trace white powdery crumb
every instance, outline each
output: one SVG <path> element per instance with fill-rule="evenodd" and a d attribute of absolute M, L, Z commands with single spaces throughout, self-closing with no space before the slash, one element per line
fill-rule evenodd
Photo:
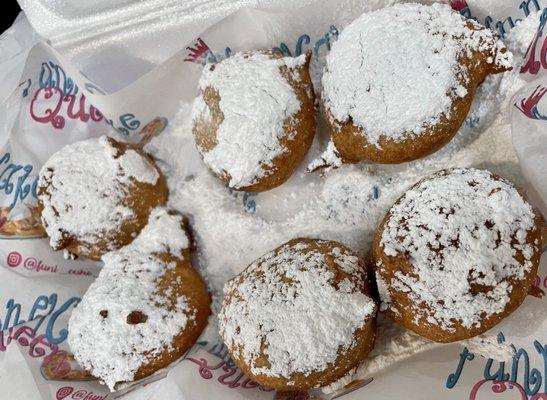
<path fill-rule="evenodd" d="M 336 288 L 333 284 L 334 274 L 326 266 L 326 260 L 324 255 L 302 244 L 294 247 L 286 245 L 277 251 L 272 251 L 251 264 L 244 273 L 241 281 L 230 281 L 225 288 L 225 293 L 233 292 L 230 303 L 225 305 L 219 316 L 220 332 L 229 347 L 236 350 L 249 365 L 254 373 L 290 378 L 293 373 L 308 374 L 323 370 L 338 358 L 339 352 L 347 351 L 354 343 L 354 332 L 364 324 L 374 314 L 376 307 L 372 299 L 361 292 L 353 280 L 345 279 Z M 342 268 L 361 284 L 366 274 L 358 264 L 358 259 L 336 247 L 330 254 Z M 257 365 L 256 358 L 262 353 L 268 357 L 269 366 Z M 262 342 L 267 343 L 267 347 L 262 349 Z"/>
<path fill-rule="evenodd" d="M 510 362 L 515 354 L 515 348 L 507 343 L 499 343 L 495 336 L 487 336 L 482 335 L 460 342 L 462 345 L 467 347 L 473 353 L 481 356 L 485 358 L 490 358 L 500 362 Z"/>
<path fill-rule="evenodd" d="M 212 112 L 210 108 L 204 100 L 202 93 L 195 98 L 192 108 L 192 119 L 197 119 L 198 118 L 204 122 L 208 123 L 212 122 L 213 118 Z"/>
<path fill-rule="evenodd" d="M 184 297 L 179 297 L 174 308 L 167 294 L 159 295 L 157 283 L 166 271 L 175 266 L 161 260 L 156 254 L 167 252 L 182 260 L 182 250 L 187 248 L 189 242 L 186 233 L 182 227 L 182 217 L 178 215 L 169 215 L 165 208 L 156 208 L 151 213 L 148 224 L 132 244 L 103 256 L 104 265 L 96 281 L 91 285 L 70 317 L 68 343 L 77 361 L 112 390 L 117 382 L 132 381 L 135 373 L 142 365 L 151 360 L 162 351 L 170 348 L 172 339 L 182 331 L 193 317 L 195 310 L 191 309 Z M 137 311 L 148 317 L 145 322 L 134 324 L 127 323 L 128 314 Z"/>
<path fill-rule="evenodd" d="M 513 288 L 506 279 L 523 279 L 532 266 L 530 259 L 534 248 L 526 242 L 527 231 L 534 227 L 534 211 L 511 184 L 504 180 L 494 180 L 490 172 L 473 169 L 455 169 L 439 172 L 408 190 L 398 203 L 392 207 L 380 241 L 381 250 L 388 256 L 408 255 L 413 267 L 413 276 L 397 270 L 392 281 L 385 283 L 393 290 L 404 292 L 412 300 L 417 322 L 422 318 L 449 331 L 454 330 L 453 323 L 457 321 L 467 328 L 480 326 L 481 320 L 504 310 Z M 382 300 L 387 308 L 395 307 L 384 292 Z M 523 266 L 517 259 L 515 248 L 520 249 L 524 258 Z M 479 285 L 488 292 L 473 293 L 472 285 Z M 385 277 L 385 266 L 380 263 L 378 267 L 378 275 Z M 421 307 L 424 302 L 428 307 Z"/>
<path fill-rule="evenodd" d="M 151 253 L 156 252 L 180 255 L 183 250 L 189 248 L 190 244 L 186 234 L 181 237 L 180 230 L 181 232 L 182 221 L 181 217 L 168 214 L 163 208 L 157 208 L 151 211 L 149 218 L 149 223 L 143 228 L 142 232 L 132 243 L 133 247 L 144 253 Z"/>
<path fill-rule="evenodd" d="M 63 231 L 83 241 L 93 243 L 104 237 L 105 233 L 117 230 L 123 221 L 134 217 L 133 211 L 121 203 L 130 194 L 133 181 L 155 184 L 160 175 L 151 162 L 132 150 L 127 150 L 125 154 L 119 156 L 107 137 L 93 138 L 67 145 L 51 156 L 41 169 L 40 174 L 39 186 L 49 185 L 48 194 L 38 195 L 44 207 L 42 217 L 52 247 L 56 248 L 63 239 Z"/>
<path fill-rule="evenodd" d="M 479 30 L 470 29 L 463 17 L 451 10 L 449 6 L 440 4 L 426 6 L 413 3 L 396 5 L 363 15 L 345 28 L 327 57 L 326 69 L 322 79 L 324 104 L 335 120 L 344 122 L 351 118 L 356 126 L 363 128 L 363 133 L 369 142 L 379 147 L 379 140 L 382 136 L 398 141 L 417 135 L 438 122 L 441 117 L 449 112 L 453 99 L 465 96 L 467 91 L 460 84 L 461 79 L 467 80 L 469 71 L 459 65 L 458 60 L 472 51 L 491 51 L 496 56 L 489 61 L 505 67 L 511 67 L 511 54 L 507 52 L 501 53 L 503 45 L 489 29 Z"/>
<path fill-rule="evenodd" d="M 320 215 L 322 219 L 329 220 L 339 224 L 338 230 L 344 227 L 361 228 L 367 226 L 367 229 L 374 230 L 378 221 L 385 213 L 390 200 L 395 201 L 400 192 L 407 184 L 399 181 L 394 184 L 390 184 L 384 181 L 385 177 L 377 176 L 362 170 L 359 166 L 351 165 L 344 165 L 339 169 L 332 171 L 326 176 L 322 190 L 316 201 L 314 211 Z M 378 200 L 381 195 L 382 201 Z M 363 245 L 359 244 L 357 248 Z"/>
<path fill-rule="evenodd" d="M 382 301 L 380 305 L 380 311 L 384 311 L 388 309 L 390 305 L 391 301 L 391 295 L 389 291 L 389 286 L 380 274 L 375 270 L 375 279 L 377 286 L 379 296 Z"/>
<path fill-rule="evenodd" d="M 326 168 L 328 172 L 331 169 L 340 167 L 343 163 L 335 146 L 333 141 L 329 140 L 326 150 L 322 153 L 320 157 L 311 161 L 308 165 L 307 170 L 311 172 L 321 168 Z"/>
<path fill-rule="evenodd" d="M 145 159 L 142 155 L 133 150 L 127 150 L 124 154 L 118 158 L 119 165 L 122 171 L 126 171 L 126 176 L 134 179 L 139 182 L 146 183 L 153 185 L 157 182 L 159 175 L 156 169 L 152 167 L 149 161 Z"/>
<path fill-rule="evenodd" d="M 526 84 L 526 80 L 521 77 L 520 70 L 525 60 L 524 58 L 527 50 L 531 42 L 538 30 L 540 18 L 542 11 L 538 11 L 528 15 L 525 19 L 518 21 L 515 26 L 505 36 L 504 41 L 508 48 L 514 56 L 513 65 L 513 69 L 503 74 L 499 87 L 495 92 L 497 96 L 504 100 L 502 109 L 506 110 L 505 117 L 508 121 L 511 114 L 507 108 L 513 106 L 513 102 L 510 101 L 514 94 L 520 90 L 520 88 Z"/>
<path fill-rule="evenodd" d="M 525 19 L 518 21 L 514 27 L 508 32 L 504 39 L 505 44 L 510 51 L 516 55 L 524 56 L 524 54 L 538 30 L 541 15 L 543 11 L 541 10 L 529 14 Z"/>
<path fill-rule="evenodd" d="M 346 274 L 359 276 L 359 274 L 363 272 L 361 267 L 359 265 L 359 260 L 357 256 L 349 254 L 338 247 L 332 249 L 331 253 L 334 257 L 334 261 Z"/>
<path fill-rule="evenodd" d="M 503 82 L 508 73 L 487 77 L 477 92 L 470 116 L 481 116 L 478 125 L 471 127 L 464 125 L 453 141 L 432 156 L 402 165 L 344 165 L 327 173 L 324 178 L 312 174 L 296 171 L 291 181 L 272 191 L 248 198 L 256 202 L 256 210 L 252 214 L 242 203 L 242 196 L 236 197 L 211 175 L 201 160 L 192 136 L 191 104 L 181 103 L 178 113 L 162 134 L 152 139 L 145 149 L 162 161 L 161 165 L 168 180 L 171 206 L 191 216 L 199 251 L 199 260 L 204 276 L 212 290 L 214 314 L 204 335 L 211 342 L 219 342 L 216 313 L 220 310 L 223 285 L 261 255 L 296 237 L 316 237 L 338 241 L 365 256 L 380 221 L 399 196 L 420 179 L 438 170 L 440 164 L 444 167 L 488 165 L 492 169 L 517 181 L 522 178 L 511 140 L 509 121 L 499 114 L 500 103 L 508 102 L 504 94 L 500 94 L 498 85 L 501 77 Z M 374 353 L 388 364 L 397 358 L 391 348 L 382 348 L 387 354 Z M 403 341 L 409 345 L 408 352 L 419 352 L 422 348 Z M 273 211 L 271 205 L 288 204 Z M 382 342 L 383 337 L 379 337 L 376 347 Z M 186 155 L 183 161 L 180 156 L 182 151 Z M 404 344 L 397 348 L 404 352 Z"/>
<path fill-rule="evenodd" d="M 211 120 L 211 111 L 204 101 L 202 91 L 209 86 L 217 91 L 220 97 L 219 107 L 223 115 L 223 119 L 216 133 L 216 146 L 210 150 L 200 149 L 204 161 L 213 172 L 221 175 L 228 174 L 230 178 L 229 186 L 235 189 L 251 185 L 272 172 L 264 167 L 272 166 L 272 161 L 287 150 L 279 143 L 281 139 L 292 132 L 285 132 L 283 125 L 286 119 L 296 114 L 300 109 L 300 102 L 286 78 L 281 75 L 280 67 L 297 68 L 305 63 L 305 54 L 296 58 L 287 57 L 276 59 L 266 54 L 260 53 L 247 54 L 238 53 L 213 66 L 205 65 L 199 84 L 200 92 L 194 103 L 192 114 L 194 120 L 202 118 Z"/>

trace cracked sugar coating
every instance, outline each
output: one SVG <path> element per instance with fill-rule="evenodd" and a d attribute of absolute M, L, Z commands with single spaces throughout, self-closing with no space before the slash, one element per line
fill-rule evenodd
<path fill-rule="evenodd" d="M 181 271 L 191 269 L 188 258 L 189 240 L 183 228 L 182 216 L 169 214 L 165 208 L 156 208 L 151 213 L 148 224 L 131 244 L 117 251 L 111 252 L 103 256 L 104 266 L 95 282 L 91 285 L 70 317 L 68 343 L 78 363 L 95 376 L 102 380 L 112 391 L 116 383 L 139 379 L 170 363 L 157 359 L 166 358 L 170 361 L 183 355 L 187 348 L 176 348 L 180 344 L 176 338 L 197 328 L 194 339 L 184 343 L 189 348 L 203 327 L 195 328 L 200 323 L 205 324 L 209 311 L 204 314 L 200 307 L 195 306 L 194 286 Z M 165 357 L 165 351 L 176 353 L 172 358 Z M 155 368 L 147 368 L 152 363 Z M 193 288 L 184 287 L 191 284 Z"/>
<path fill-rule="evenodd" d="M 139 225 L 139 215 L 145 207 L 139 203 L 145 196 L 135 200 L 140 207 L 137 212 L 127 200 L 136 193 L 141 194 L 149 187 L 156 193 L 150 194 L 150 201 L 157 204 L 163 201 L 163 191 L 158 189 L 162 184 L 160 173 L 152 161 L 139 151 L 104 136 L 99 138 L 93 138 L 67 145 L 51 156 L 40 171 L 38 198 L 42 206 L 42 220 L 53 248 L 58 249 L 66 248 L 71 245 L 78 247 L 77 242 L 81 244 L 80 249 L 69 249 L 81 255 L 88 256 L 96 251 L 91 249 L 111 246 L 116 249 L 120 245 L 116 239 L 124 224 Z M 140 230 L 136 226 L 131 231 Z"/>
<path fill-rule="evenodd" d="M 489 329 L 522 302 L 537 271 L 541 242 L 540 217 L 510 183 L 485 171 L 473 169 L 454 169 L 440 171 L 413 186 L 396 202 L 380 225 L 373 247 L 373 254 L 382 310 L 406 326 L 425 336 L 438 341 L 452 341 L 475 335 Z"/>
<path fill-rule="evenodd" d="M 339 123 L 350 121 L 357 127 L 371 145 L 381 148 L 380 138 L 384 136 L 395 141 L 400 141 L 420 134 L 441 121 L 442 116 L 449 116 L 454 98 L 465 98 L 471 71 L 459 63 L 463 57 L 472 57 L 474 52 L 488 52 L 492 54 L 485 62 L 506 69 L 511 68 L 511 55 L 489 29 L 482 29 L 473 21 L 466 21 L 457 13 L 452 11 L 448 5 L 436 4 L 429 6 L 411 3 L 396 5 L 362 15 L 344 29 L 327 57 L 326 69 L 322 79 L 324 103 L 331 117 Z"/>
<path fill-rule="evenodd" d="M 374 336 L 374 328 L 369 327 L 374 323 L 376 307 L 366 288 L 366 273 L 355 254 L 345 247 L 335 242 L 307 239 L 295 239 L 256 260 L 244 271 L 225 286 L 225 300 L 219 318 L 220 332 L 236 364 L 260 383 L 268 387 L 302 389 L 326 384 L 342 375 L 355 366 L 348 363 L 340 364 L 341 357 L 345 361 L 364 349 L 353 361 L 356 365 L 371 349 Z M 360 332 L 370 328 L 373 332 L 363 339 Z M 332 373 L 340 376 L 327 377 Z"/>
<path fill-rule="evenodd" d="M 307 67 L 308 61 L 305 54 L 295 58 L 282 56 L 269 52 L 254 52 L 250 53 L 238 53 L 214 65 L 205 65 L 199 83 L 200 92 L 193 105 L 192 116 L 194 123 L 194 134 L 200 152 L 206 165 L 221 179 L 228 181 L 228 186 L 235 189 L 245 189 L 260 182 L 265 178 L 276 173 L 279 167 L 274 161 L 280 156 L 293 151 L 286 141 L 292 141 L 297 147 L 303 135 L 297 131 L 303 122 L 299 112 L 313 112 L 313 93 L 309 79 L 302 79 L 301 74 L 308 74 Z M 294 87 L 296 83 L 307 87 L 303 105 Z M 313 131 L 308 136 L 313 137 Z"/>

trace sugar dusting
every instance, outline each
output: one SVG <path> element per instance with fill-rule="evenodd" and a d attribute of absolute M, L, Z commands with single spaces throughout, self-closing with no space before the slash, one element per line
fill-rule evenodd
<path fill-rule="evenodd" d="M 149 161 L 133 150 L 128 150 L 120 156 L 107 137 L 89 139 L 65 146 L 56 153 L 45 163 L 40 172 L 39 186 L 49 185 L 48 192 L 38 196 L 44 206 L 42 217 L 52 247 L 57 248 L 63 240 L 65 234 L 72 235 L 86 242 L 94 243 L 108 232 L 117 230 L 123 221 L 134 217 L 133 211 L 122 203 L 130 192 L 133 181 L 155 184 L 159 176 L 158 172 Z"/>
<path fill-rule="evenodd" d="M 307 173 L 302 166 L 290 180 L 280 187 L 259 196 L 234 193 L 222 186 L 205 168 L 195 147 L 191 133 L 190 104 L 181 104 L 180 112 L 163 133 L 148 144 L 147 149 L 160 159 L 168 179 L 171 206 L 190 215 L 198 244 L 201 270 L 213 291 L 213 314 L 218 313 L 224 283 L 263 254 L 295 237 L 306 236 L 339 241 L 365 256 L 377 225 L 387 210 L 406 189 L 425 176 L 441 168 L 475 166 L 491 170 L 514 181 L 522 179 L 511 141 L 509 122 L 504 114 L 508 98 L 524 84 L 517 75 L 527 43 L 519 47 L 516 43 L 510 50 L 515 53 L 514 70 L 497 76 L 489 77 L 478 89 L 475 100 L 467 120 L 451 143 L 427 158 L 402 165 L 390 166 L 360 164 L 343 166 L 322 176 Z M 393 323 L 381 317 L 378 330 L 388 332 L 378 337 L 377 347 L 349 379 L 362 379 L 399 360 L 428 348 L 427 341 L 403 329 L 390 328 Z M 308 158 L 318 157 L 321 152 L 321 141 L 326 143 L 328 134 L 320 129 Z M 506 37 L 508 44 L 521 28 L 532 34 L 537 24 L 519 23 Z M 203 337 L 210 341 L 219 341 L 218 327 L 214 318 Z"/>
<path fill-rule="evenodd" d="M 157 282 L 166 271 L 174 266 L 161 260 L 157 255 L 166 252 L 182 260 L 182 251 L 188 247 L 189 243 L 186 233 L 182 227 L 182 216 L 170 215 L 165 208 L 156 208 L 151 213 L 148 224 L 131 244 L 119 250 L 103 255 L 104 265 L 96 281 L 91 285 L 70 317 L 68 343 L 77 361 L 86 369 L 101 380 L 112 390 L 117 382 L 131 381 L 139 368 L 170 346 L 174 336 L 179 334 L 193 317 L 194 310 L 189 307 L 185 297 L 178 297 L 173 308 L 173 300 L 158 293 Z M 130 323 L 130 315 L 136 312 L 145 317 L 144 322 Z"/>
<path fill-rule="evenodd" d="M 429 323 L 440 327 L 448 332 L 455 331 L 455 321 L 466 328 L 479 327 L 483 319 L 503 312 L 510 299 L 513 287 L 509 280 L 523 280 L 532 268 L 531 258 L 538 250 L 538 244 L 527 244 L 527 231 L 534 228 L 534 211 L 511 184 L 504 180 L 495 179 L 488 171 L 472 169 L 454 169 L 439 172 L 408 190 L 400 200 L 391 208 L 380 239 L 380 250 L 389 257 L 407 254 L 413 266 L 412 274 L 396 271 L 387 285 L 390 291 L 380 290 L 383 309 L 401 311 L 390 299 L 394 292 L 404 293 L 411 301 L 416 323 Z M 376 274 L 383 282 L 390 273 L 388 267 L 378 260 Z M 483 289 L 477 293 L 473 289 L 477 285 Z M 522 255 L 523 261 L 518 260 L 518 252 Z"/>
<path fill-rule="evenodd" d="M 278 250 L 270 252 L 253 263 L 238 277 L 228 283 L 224 291 L 230 298 L 220 313 L 220 332 L 226 344 L 247 363 L 255 374 L 289 378 L 296 373 L 308 374 L 324 370 L 342 354 L 355 345 L 354 332 L 373 317 L 376 311 L 376 306 L 373 300 L 361 291 L 360 287 L 363 283 L 364 273 L 357 257 L 338 247 L 332 248 L 326 256 L 306 243 L 301 241 L 295 244 L 286 244 Z M 350 276 L 335 284 L 335 273 L 326 266 L 327 256 L 331 257 L 343 272 Z M 268 366 L 258 359 L 263 353 L 267 358 Z M 267 343 L 267 347 L 263 349 L 263 343 Z M 331 243 L 317 242 L 321 245 Z"/>
<path fill-rule="evenodd" d="M 487 358 L 493 359 L 497 361 L 510 362 L 515 354 L 516 351 L 514 347 L 507 343 L 499 343 L 495 336 L 488 336 L 480 335 L 461 342 L 468 348 L 471 353 Z"/>
<path fill-rule="evenodd" d="M 290 69 L 303 65 L 305 61 L 305 54 L 296 58 L 286 57 L 277 59 L 262 53 L 243 54 L 238 53 L 214 65 L 205 65 L 199 84 L 200 92 L 194 103 L 192 112 L 193 118 L 210 121 L 212 117 L 210 108 L 203 99 L 203 92 L 208 88 L 214 88 L 220 97 L 219 106 L 223 118 L 217 130 L 215 147 L 208 150 L 199 148 L 205 163 L 218 175 L 226 175 L 230 177 L 229 186 L 236 189 L 254 184 L 272 172 L 267 167 L 272 165 L 272 161 L 287 150 L 280 144 L 280 139 L 292 134 L 284 129 L 284 123 L 300 110 L 300 103 L 293 89 L 279 69 L 284 66 Z"/>
<path fill-rule="evenodd" d="M 441 116 L 448 116 L 453 99 L 467 95 L 467 91 L 461 82 L 468 82 L 470 70 L 460 65 L 461 59 L 475 52 L 484 52 L 490 55 L 486 61 L 506 68 L 511 66 L 511 53 L 502 51 L 504 45 L 487 29 L 478 30 L 468 26 L 469 22 L 447 5 L 437 4 L 426 6 L 411 2 L 411 4 L 399 4 L 362 15 L 344 29 L 327 57 L 325 72 L 322 81 L 325 106 L 335 121 L 342 123 L 350 119 L 357 126 L 363 128 L 362 133 L 370 144 L 380 147 L 379 140 L 382 136 L 397 141 L 419 134 L 439 122 Z"/>

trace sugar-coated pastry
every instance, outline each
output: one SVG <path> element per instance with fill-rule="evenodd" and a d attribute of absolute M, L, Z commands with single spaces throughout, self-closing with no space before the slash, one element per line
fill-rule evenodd
<path fill-rule="evenodd" d="M 311 239 L 294 239 L 256 260 L 240 274 L 226 284 L 223 306 L 219 316 L 220 333 L 235 363 L 244 373 L 263 386 L 288 391 L 303 390 L 326 385 L 341 377 L 363 360 L 373 346 L 376 329 L 376 305 L 370 296 L 364 267 L 356 255 L 348 248 L 336 242 Z"/>
<path fill-rule="evenodd" d="M 538 270 L 542 241 L 542 218 L 509 182 L 487 171 L 474 169 L 451 169 L 440 171 L 416 184 L 403 195 L 389 211 L 379 227 L 373 245 L 373 255 L 377 285 L 381 300 L 381 310 L 397 322 L 425 337 L 438 342 L 451 342 L 473 337 L 490 329 L 516 309 L 528 294 Z"/>
<path fill-rule="evenodd" d="M 207 167 L 232 189 L 256 192 L 268 190 L 280 185 L 288 179 L 303 159 L 311 144 L 315 133 L 315 113 L 313 88 L 309 72 L 310 54 L 294 57 L 285 57 L 280 53 L 269 50 L 236 54 L 214 65 L 205 65 L 199 84 L 199 94 L 193 105 L 193 133 L 199 151 Z"/>
<path fill-rule="evenodd" d="M 434 152 L 450 141 L 466 118 L 477 86 L 490 74 L 502 72 L 511 68 L 512 56 L 492 31 L 471 20 L 467 20 L 444 4 L 423 5 L 415 3 L 395 5 L 362 15 L 343 30 L 327 56 L 326 67 L 322 80 L 324 105 L 328 126 L 338 155 L 344 162 L 357 162 L 365 160 L 380 163 L 399 163 L 418 159 Z"/>
<path fill-rule="evenodd" d="M 40 216 L 41 210 L 39 206 L 20 203 L 13 207 L 11 206 L 0 207 L 0 236 L 30 237 L 45 236 L 45 231 L 42 225 Z"/>
<path fill-rule="evenodd" d="M 97 260 L 105 253 L 130 243 L 147 222 L 150 211 L 157 206 L 165 204 L 168 194 L 165 179 L 151 158 L 139 148 L 103 136 L 99 138 L 93 138 L 67 145 L 51 156 L 41 169 L 38 187 L 38 198 L 41 209 L 41 218 L 52 247 L 56 250 L 64 249 L 76 255 Z"/>
<path fill-rule="evenodd" d="M 44 357 L 40 370 L 43 378 L 47 380 L 62 381 L 87 381 L 97 379 L 88 372 L 82 369 L 76 361 L 73 355 L 63 350 L 60 350 Z"/>
<path fill-rule="evenodd" d="M 68 328 L 68 343 L 78 363 L 113 390 L 117 383 L 135 381 L 150 375 L 182 357 L 195 342 L 206 325 L 210 311 L 210 297 L 203 281 L 191 264 L 188 237 L 184 229 L 182 216 L 170 213 L 161 207 L 153 210 L 149 218 L 149 222 L 131 244 L 103 256 L 104 266 L 95 282 L 91 285 L 70 317 Z"/>

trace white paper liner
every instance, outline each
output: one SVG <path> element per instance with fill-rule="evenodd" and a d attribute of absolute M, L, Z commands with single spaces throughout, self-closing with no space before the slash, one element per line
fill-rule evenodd
<path fill-rule="evenodd" d="M 212 239 L 220 239 L 220 247 L 234 238 L 197 230 L 204 249 L 195 262 L 209 281 L 218 307 L 220 285 L 258 256 L 294 236 L 309 235 L 341 240 L 364 255 L 374 224 L 402 191 L 427 173 L 448 166 L 476 166 L 493 170 L 528 188 L 539 199 L 545 199 L 545 121 L 536 116 L 547 115 L 547 95 L 529 107 L 529 114 L 512 105 L 533 96 L 536 85 L 547 85 L 544 66 L 535 71 L 490 78 L 480 88 L 470 115 L 456 138 L 442 150 L 426 159 L 401 166 L 349 166 L 324 175 L 305 173 L 306 161 L 292 179 L 280 188 L 257 196 L 233 192 L 233 201 L 227 203 L 222 188 L 207 172 L 197 156 L 188 127 L 187 109 L 194 96 L 201 63 L 205 58 L 223 58 L 227 52 L 276 46 L 295 54 L 299 47 L 315 49 L 312 72 L 317 83 L 328 44 L 336 39 L 336 32 L 362 12 L 385 5 L 388 1 L 339 3 L 335 1 L 323 0 L 301 8 L 288 5 L 275 11 L 242 10 L 230 15 L 224 8 L 224 19 L 156 68 L 151 43 L 135 52 L 124 51 L 122 57 L 129 66 L 139 53 L 149 68 L 128 68 L 128 76 L 141 78 L 126 86 L 119 82 L 131 79 L 118 72 L 107 74 L 100 61 L 123 68 L 115 56 L 91 45 L 93 34 L 81 30 L 79 43 L 71 48 L 70 41 L 59 42 L 71 61 L 42 41 L 26 52 L 37 39 L 23 18 L 0 42 L 0 71 L 5 81 L 0 107 L 0 206 L 9 211 L 0 217 L 15 223 L 0 236 L 0 302 L 6 305 L 0 319 L 3 329 L 0 351 L 0 387 L 15 398 L 74 399 L 126 398 L 131 399 L 159 398 L 172 399 L 235 398 L 261 399 L 290 398 L 258 388 L 230 365 L 225 348 L 218 343 L 214 317 L 201 342 L 190 353 L 190 357 L 144 381 L 126 385 L 112 395 L 101 385 L 82 374 L 62 351 L 69 351 L 64 340 L 69 313 L 101 267 L 86 260 L 65 260 L 61 253 L 53 253 L 33 223 L 35 180 L 41 164 L 62 145 L 88 137 L 111 133 L 113 126 L 126 140 L 140 140 L 138 133 L 149 122 L 160 116 L 167 128 L 146 147 L 158 157 L 174 188 L 181 177 L 198 182 L 193 189 L 211 191 L 197 194 L 205 202 L 220 194 L 221 215 L 250 217 L 255 221 L 266 221 L 273 231 L 262 240 L 240 240 L 214 269 L 207 264 Z M 438 398 L 497 398 L 503 395 L 524 393 L 530 398 L 547 390 L 547 324 L 543 300 L 528 298 L 518 311 L 489 332 L 490 337 L 514 347 L 514 359 L 504 364 L 467 352 L 460 344 L 444 345 L 432 344 L 382 318 L 379 332 L 384 332 L 372 356 L 357 370 L 357 374 L 317 394 L 325 398 L 344 393 L 343 386 L 357 378 L 367 385 L 343 398 Z M 522 18 L 524 9 L 505 1 L 502 7 L 484 1 L 468 8 L 465 2 L 454 2 L 454 7 L 484 23 L 492 16 L 492 27 L 503 20 Z M 314 197 L 334 202 L 346 201 L 350 205 L 332 218 L 349 228 L 341 231 L 318 223 L 300 212 Z M 327 136 L 322 122 L 307 161 L 315 159 L 325 148 Z M 182 189 L 172 194 L 171 203 L 180 210 L 193 211 L 184 202 L 189 193 Z M 98 85 L 81 74 L 76 66 L 99 79 L 109 91 L 121 89 L 106 96 Z M 115 28 L 103 43 L 122 43 L 127 39 Z M 512 148 L 507 107 L 511 108 L 513 141 L 523 170 L 521 172 Z M 537 33 L 535 59 L 539 60 L 546 35 Z M 536 283 L 545 289 L 545 257 Z M 343 190 L 347 187 L 354 189 L 357 181 L 361 190 L 354 198 Z M 196 213 L 196 229 L 211 222 Z M 367 199 L 361 215 L 355 212 L 355 203 Z M 154 26 L 140 19 L 143 36 Z M 517 382 L 511 387 L 502 383 L 497 386 L 485 379 Z M 107 25 L 120 28 L 114 13 Z M 261 235 L 251 224 L 246 234 Z M 524 81 L 532 80 L 508 101 Z M 357 226 L 370 218 L 370 229 Z M 34 21 L 44 14 L 30 12 Z M 79 16 L 67 14 L 66 18 L 77 21 Z M 164 39 L 172 41 L 172 35 L 166 32 Z M 177 157 L 185 162 L 174 166 Z M 86 14 L 88 3 L 79 11 Z M 303 217 L 298 223 L 286 222 Z M 221 14 L 211 12 L 213 20 Z M 136 10 L 135 19 L 142 17 Z"/>

